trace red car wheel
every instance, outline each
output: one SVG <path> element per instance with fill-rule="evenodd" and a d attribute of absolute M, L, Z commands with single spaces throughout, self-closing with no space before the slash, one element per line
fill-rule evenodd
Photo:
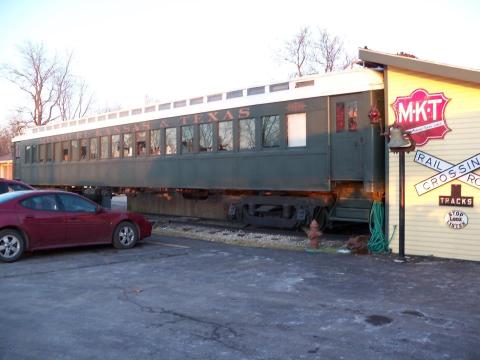
<path fill-rule="evenodd" d="M 129 222 L 121 222 L 116 228 L 114 233 L 113 240 L 113 247 L 120 249 L 125 249 L 132 248 L 136 243 L 138 239 L 138 233 L 137 229 L 135 225 Z"/>
<path fill-rule="evenodd" d="M 25 242 L 22 235 L 18 231 L 11 229 L 5 229 L 0 232 L 0 260 L 6 262 L 11 262 L 15 261 L 22 256 L 25 248 Z"/>

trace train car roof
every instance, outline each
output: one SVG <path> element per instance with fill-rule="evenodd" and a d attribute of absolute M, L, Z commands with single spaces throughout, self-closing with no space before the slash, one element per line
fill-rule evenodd
<path fill-rule="evenodd" d="M 91 116 L 86 118 L 63 121 L 55 121 L 43 126 L 29 128 L 25 134 L 16 137 L 11 141 L 15 142 L 94 129 L 135 123 L 158 119 L 180 116 L 233 108 L 322 96 L 337 95 L 380 89 L 384 89 L 383 75 L 381 71 L 358 67 L 352 69 L 336 72 L 306 76 L 286 81 L 251 87 L 175 101 L 158 103 Z"/>

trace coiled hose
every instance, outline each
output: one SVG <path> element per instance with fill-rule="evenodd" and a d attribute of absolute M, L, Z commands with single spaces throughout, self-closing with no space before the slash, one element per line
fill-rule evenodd
<path fill-rule="evenodd" d="M 383 202 L 379 201 L 374 201 L 371 208 L 370 214 L 370 218 L 369 227 L 371 236 L 368 241 L 368 249 L 370 253 L 380 254 L 381 253 L 390 253 L 391 251 L 389 244 L 390 242 L 386 238 L 383 231 L 384 223 L 384 209 Z"/>

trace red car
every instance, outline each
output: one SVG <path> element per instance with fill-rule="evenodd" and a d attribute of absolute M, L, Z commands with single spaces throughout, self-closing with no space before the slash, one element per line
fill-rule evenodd
<path fill-rule="evenodd" d="M 62 191 L 46 190 L 30 190 L 26 191 L 18 191 L 0 194 L 0 261 L 11 262 L 16 260 L 26 251 L 93 244 L 112 243 L 115 248 L 124 249 L 133 247 L 137 241 L 151 235 L 152 225 L 143 215 L 121 211 L 113 211 L 102 208 L 97 204 L 77 194 Z"/>

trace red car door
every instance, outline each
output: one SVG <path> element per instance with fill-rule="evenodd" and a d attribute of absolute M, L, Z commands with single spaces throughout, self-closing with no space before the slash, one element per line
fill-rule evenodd
<path fill-rule="evenodd" d="M 96 204 L 82 197 L 75 194 L 57 194 L 60 200 L 64 211 L 66 222 L 66 242 L 70 245 L 81 245 L 111 242 L 112 232 L 111 222 L 108 213 L 98 212 Z"/>
<path fill-rule="evenodd" d="M 66 229 L 65 216 L 60 210 L 54 194 L 43 194 L 41 195 L 31 196 L 20 201 L 17 206 L 17 212 L 19 219 L 29 238 L 29 248 L 33 249 L 48 248 L 52 247 L 63 246 L 65 242 Z"/>

